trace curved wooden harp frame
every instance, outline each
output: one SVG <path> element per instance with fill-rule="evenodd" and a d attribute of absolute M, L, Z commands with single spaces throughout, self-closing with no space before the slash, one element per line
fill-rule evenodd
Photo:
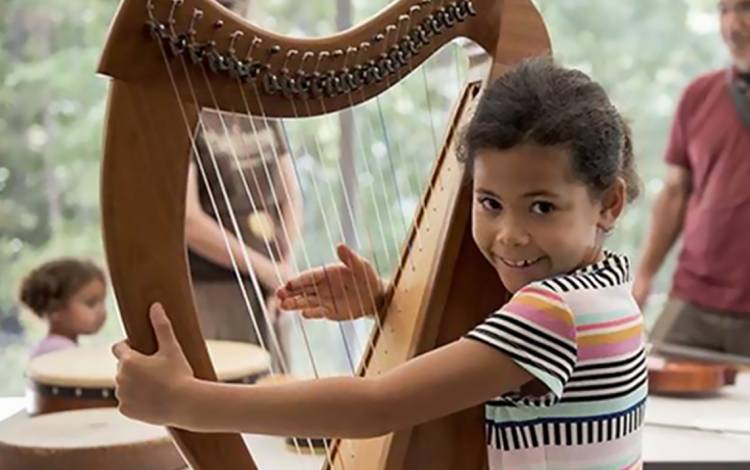
<path fill-rule="evenodd" d="M 98 71 L 112 78 L 109 94 L 102 178 L 103 229 L 109 268 L 127 337 L 134 348 L 147 353 L 155 351 L 155 340 L 147 317 L 148 305 L 159 299 L 173 321 L 176 334 L 197 377 L 216 380 L 197 321 L 187 263 L 184 230 L 186 185 L 193 130 L 201 107 L 255 114 L 278 118 L 314 115 L 350 107 L 382 93 L 452 39 L 465 36 L 484 50 L 471 61 L 467 80 L 459 96 L 419 210 L 402 249 L 400 266 L 417 266 L 421 269 L 397 269 L 392 298 L 380 311 L 382 324 L 363 358 L 365 374 L 377 374 L 426 351 L 460 337 L 508 298 L 494 272 L 472 243 L 470 224 L 471 191 L 455 158 L 458 129 L 467 122 L 481 88 L 525 57 L 549 53 L 549 39 L 542 19 L 529 0 L 398 0 L 360 26 L 328 37 L 301 39 L 278 35 L 256 27 L 209 0 L 123 0 L 111 26 Z M 483 406 L 382 437 L 334 445 L 328 469 L 470 469 L 486 467 Z M 250 469 L 256 467 L 239 434 L 199 434 L 171 428 L 171 433 L 189 464 L 196 469 Z M 421 234 L 420 249 L 409 249 L 419 228 L 426 223 L 437 229 Z M 238 100 L 239 89 L 255 88 L 258 99 Z M 304 114 L 293 104 L 305 100 Z"/>

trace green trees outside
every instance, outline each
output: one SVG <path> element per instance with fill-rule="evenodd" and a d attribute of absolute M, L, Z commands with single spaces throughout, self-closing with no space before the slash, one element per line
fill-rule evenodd
<path fill-rule="evenodd" d="M 0 396 L 21 394 L 28 347 L 45 333 L 45 325 L 19 307 L 16 296 L 20 278 L 34 266 L 50 258 L 63 255 L 84 256 L 103 263 L 98 207 L 99 173 L 106 80 L 94 73 L 108 25 L 117 5 L 114 0 L 6 0 L 0 3 Z M 603 83 L 633 126 L 639 167 L 644 184 L 643 198 L 628 211 L 611 241 L 611 246 L 636 258 L 648 223 L 649 207 L 659 189 L 663 167 L 662 156 L 675 103 L 682 88 L 696 75 L 724 64 L 727 60 L 719 36 L 713 0 L 632 0 L 625 2 L 606 2 L 595 0 L 538 0 L 538 4 L 548 24 L 556 57 L 567 65 L 579 67 Z M 254 0 L 250 10 L 253 21 L 270 30 L 301 36 L 328 34 L 336 30 L 337 1 Z M 383 107 L 388 120 L 399 122 L 391 139 L 398 142 L 402 157 L 433 145 L 428 132 L 425 142 L 412 139 L 412 126 L 430 126 L 424 115 L 425 99 L 415 97 L 413 105 L 396 104 Z M 317 156 L 323 165 L 338 165 L 338 130 L 321 135 L 327 157 Z M 352 0 L 354 23 L 364 20 L 384 5 L 385 1 Z M 113 303 L 105 331 L 89 341 L 108 342 L 121 335 Z M 452 98 L 432 75 L 429 84 L 435 104 L 448 104 Z M 423 179 L 428 168 L 422 165 L 403 175 L 403 180 Z M 377 110 L 369 105 L 358 120 L 370 119 L 377 126 Z M 668 289 L 670 269 L 663 270 L 659 288 Z M 407 86 L 422 86 L 422 78 L 416 76 Z M 326 243 L 320 234 L 312 236 L 313 243 Z M 432 71 L 445 66 L 439 57 Z M 372 209 L 363 204 L 364 220 Z M 304 124 L 295 131 L 308 135 Z M 378 146 L 370 150 L 376 158 Z"/>

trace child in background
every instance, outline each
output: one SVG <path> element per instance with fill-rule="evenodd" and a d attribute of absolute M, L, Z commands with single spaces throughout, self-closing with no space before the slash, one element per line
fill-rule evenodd
<path fill-rule="evenodd" d="M 48 334 L 31 350 L 31 358 L 54 351 L 78 346 L 78 336 L 82 334 L 94 334 L 101 328 L 106 318 L 105 298 L 106 294 L 105 277 L 101 269 L 91 262 L 70 258 L 61 258 L 46 263 L 33 270 L 22 281 L 19 294 L 20 300 L 37 316 L 48 322 Z"/>
<path fill-rule="evenodd" d="M 473 184 L 473 239 L 513 297 L 461 339 L 424 354 L 375 377 L 336 377 L 276 386 L 238 386 L 195 379 L 161 305 L 153 304 L 150 314 L 160 349 L 151 357 L 138 353 L 122 341 L 113 348 L 121 363 L 116 383 L 121 412 L 133 418 L 200 432 L 228 431 L 285 435 L 368 438 L 405 428 L 485 403 L 489 469 L 641 469 L 641 434 L 647 387 L 642 317 L 632 296 L 628 258 L 603 249 L 603 244 L 628 202 L 638 194 L 629 129 L 601 86 L 579 71 L 562 68 L 543 58 L 524 62 L 488 87 L 466 132 L 464 159 Z M 338 306 L 357 304 L 356 292 L 366 292 L 369 286 L 379 286 L 379 298 L 388 290 L 367 261 L 342 245 L 338 251 L 342 263 L 312 270 L 289 281 L 278 293 L 284 309 L 301 309 L 306 316 L 342 318 Z M 491 284 L 476 289 L 496 289 Z"/>

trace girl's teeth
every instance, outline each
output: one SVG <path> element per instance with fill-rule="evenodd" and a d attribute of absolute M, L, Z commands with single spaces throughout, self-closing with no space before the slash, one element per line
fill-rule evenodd
<path fill-rule="evenodd" d="M 534 263 L 536 260 L 524 260 L 516 262 L 510 261 L 506 261 L 506 263 L 514 267 L 525 267 L 530 265 Z"/>

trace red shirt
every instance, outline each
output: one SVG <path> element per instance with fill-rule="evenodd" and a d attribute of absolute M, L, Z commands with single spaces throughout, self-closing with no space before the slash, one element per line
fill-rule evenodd
<path fill-rule="evenodd" d="M 684 91 L 674 120 L 666 156 L 668 163 L 688 168 L 692 176 L 692 191 L 689 198 L 683 232 L 683 244 L 672 286 L 672 295 L 696 304 L 716 309 L 750 314 L 750 130 L 744 126 L 734 106 L 728 88 L 728 73 L 724 70 L 710 73 L 698 78 Z"/>

